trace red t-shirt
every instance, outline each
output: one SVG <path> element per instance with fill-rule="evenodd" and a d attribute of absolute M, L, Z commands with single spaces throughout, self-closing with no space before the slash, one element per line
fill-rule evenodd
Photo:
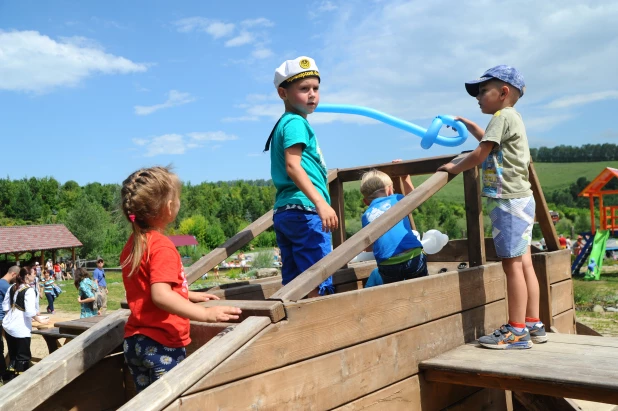
<path fill-rule="evenodd" d="M 60 265 L 56 264 L 55 263 L 53 267 L 55 273 L 56 272 L 60 272 L 61 270 Z"/>
<path fill-rule="evenodd" d="M 559 237 L 559 243 L 562 247 L 566 247 L 567 243 L 567 241 L 565 237 Z"/>
<path fill-rule="evenodd" d="M 171 241 L 164 235 L 156 231 L 152 231 L 147 234 L 147 238 L 149 257 L 145 252 L 138 269 L 129 278 L 130 265 L 123 267 L 123 281 L 126 292 L 127 300 L 131 313 L 125 326 L 124 338 L 139 334 L 147 336 L 165 346 L 173 348 L 184 347 L 191 342 L 189 331 L 189 319 L 172 314 L 157 307 L 152 300 L 150 286 L 155 283 L 169 283 L 174 291 L 188 300 L 188 287 L 180 255 Z M 131 252 L 133 241 L 132 235 L 123 250 L 120 258 L 123 263 Z"/>

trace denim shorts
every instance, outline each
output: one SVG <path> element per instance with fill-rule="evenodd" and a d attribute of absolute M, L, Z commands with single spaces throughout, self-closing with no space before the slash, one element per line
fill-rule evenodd
<path fill-rule="evenodd" d="M 386 284 L 422 277 L 428 275 L 427 266 L 426 255 L 422 252 L 420 255 L 402 263 L 390 265 L 378 265 L 378 269 L 384 284 Z"/>
<path fill-rule="evenodd" d="M 317 213 L 293 209 L 276 212 L 273 219 L 277 243 L 281 251 L 282 269 L 282 284 L 286 285 L 329 253 L 332 249 L 331 234 L 323 232 L 321 220 Z M 334 289 L 331 276 L 321 284 L 319 289 L 320 295 L 334 293 Z"/>

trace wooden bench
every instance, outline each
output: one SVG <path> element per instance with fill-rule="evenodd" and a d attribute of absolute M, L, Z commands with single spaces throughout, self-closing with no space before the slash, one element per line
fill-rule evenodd
<path fill-rule="evenodd" d="M 572 398 L 614 404 L 618 404 L 618 338 L 551 333 L 547 343 L 534 345 L 531 349 L 502 351 L 483 348 L 476 344 L 467 344 L 433 358 L 419 363 L 427 381 L 524 392 L 549 396 Z"/>
<path fill-rule="evenodd" d="M 65 343 L 69 340 L 75 338 L 76 336 L 75 334 L 61 333 L 59 327 L 52 327 L 54 328 L 38 329 L 33 329 L 31 334 L 41 335 L 45 341 L 47 345 L 50 354 L 52 353 L 62 346 L 59 340 L 62 338 L 66 338 L 67 340 Z"/>

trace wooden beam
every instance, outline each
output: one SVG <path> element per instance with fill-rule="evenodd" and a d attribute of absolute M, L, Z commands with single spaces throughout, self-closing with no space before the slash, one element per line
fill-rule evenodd
<path fill-rule="evenodd" d="M 505 276 L 499 263 L 460 271 L 437 275 L 324 297 L 305 300 L 294 303 L 286 303 L 287 321 L 281 321 L 261 334 L 253 343 L 237 353 L 229 360 L 216 369 L 214 373 L 191 388 L 190 392 L 195 392 L 281 367 L 319 355 L 390 334 L 465 310 L 503 299 L 505 295 Z M 502 312 L 502 321 L 506 321 L 506 312 Z M 476 324 L 465 324 L 465 326 L 474 328 Z"/>
<path fill-rule="evenodd" d="M 573 283 L 571 279 L 554 284 L 550 284 L 550 292 L 552 308 L 552 316 L 555 316 L 569 310 L 574 308 L 573 305 Z"/>
<path fill-rule="evenodd" d="M 241 308 L 242 312 L 239 320 L 232 322 L 243 321 L 252 316 L 259 316 L 268 317 L 272 323 L 277 322 L 285 318 L 285 310 L 283 304 L 277 301 L 253 301 L 231 300 L 215 300 L 206 302 L 196 303 L 204 307 L 225 306 L 231 306 Z"/>
<path fill-rule="evenodd" d="M 421 405 L 421 388 L 419 385 L 419 378 L 417 374 L 401 381 L 346 404 L 333 410 L 334 411 L 377 411 L 381 410 L 396 411 L 408 411 L 413 410 L 415 405 Z"/>
<path fill-rule="evenodd" d="M 355 181 L 360 180 L 362 175 L 366 172 L 372 169 L 376 169 L 390 175 L 416 175 L 431 174 L 435 173 L 438 167 L 451 161 L 457 157 L 456 154 L 448 155 L 412 160 L 404 161 L 396 163 L 391 162 L 372 165 L 349 168 L 342 169 L 338 169 L 338 177 L 342 182 Z"/>
<path fill-rule="evenodd" d="M 341 406 L 366 394 L 375 391 L 418 373 L 419 362 L 447 351 L 475 338 L 500 324 L 504 317 L 504 301 L 473 309 L 360 344 L 348 347 L 265 373 L 241 380 L 203 392 L 181 397 L 177 409 L 184 410 L 202 410 L 233 409 L 237 410 L 268 409 L 326 410 Z"/>
<path fill-rule="evenodd" d="M 603 335 L 586 325 L 578 321 L 576 321 L 576 334 L 580 335 L 599 336 L 603 336 Z"/>
<path fill-rule="evenodd" d="M 452 405 L 447 407 L 442 411 L 458 411 L 481 410 L 504 411 L 510 410 L 511 402 L 511 395 L 503 390 L 489 389 L 482 389 Z"/>
<path fill-rule="evenodd" d="M 336 212 L 339 222 L 339 227 L 332 232 L 332 240 L 333 248 L 336 248 L 345 242 L 346 237 L 345 226 L 345 215 L 344 194 L 343 183 L 338 179 L 334 179 L 329 185 L 329 189 L 331 201 L 331 206 Z"/>
<path fill-rule="evenodd" d="M 539 284 L 540 297 L 539 306 L 539 317 L 548 329 L 553 323 L 552 302 L 550 291 L 550 286 L 549 273 L 547 267 L 547 260 L 548 258 L 547 253 L 541 253 L 532 255 L 532 262 Z"/>
<path fill-rule="evenodd" d="M 465 201 L 466 219 L 468 245 L 469 265 L 472 267 L 482 265 L 486 263 L 483 218 L 481 200 L 481 188 L 479 167 L 477 166 L 468 170 L 463 173 Z"/>
<path fill-rule="evenodd" d="M 56 351 L 43 359 L 21 376 L 6 384 L 0 392 L 0 407 L 7 410 L 28 409 L 34 409 L 60 390 L 122 344 L 125 323 L 129 314 L 128 310 L 118 310 L 106 316 L 105 319 L 74 339 L 71 343 Z"/>
<path fill-rule="evenodd" d="M 468 262 L 469 258 L 469 244 L 468 239 L 460 239 L 458 240 L 451 240 L 436 254 L 427 255 L 428 262 Z M 487 262 L 498 261 L 502 261 L 496 254 L 493 238 L 484 238 L 485 257 Z"/>
<path fill-rule="evenodd" d="M 270 299 L 280 299 L 284 301 L 296 301 L 303 298 L 339 268 L 376 241 L 380 237 L 449 182 L 455 176 L 443 171 L 438 171 L 417 188 L 388 210 L 378 219 L 363 228 L 339 247 L 301 274 L 273 295 Z M 460 161 L 462 157 L 458 157 L 455 161 Z M 397 165 L 402 163 L 394 163 Z"/>
<path fill-rule="evenodd" d="M 528 411 L 583 411 L 575 401 L 568 399 L 543 395 L 520 392 L 513 392 L 514 399 L 518 402 Z"/>
<path fill-rule="evenodd" d="M 541 185 L 532 162 L 531 160 L 529 167 L 529 181 L 530 181 L 536 206 L 535 214 L 545 240 L 547 249 L 550 251 L 555 251 L 560 250 L 560 246 L 554 224 L 553 224 Z"/>
<path fill-rule="evenodd" d="M 145 411 L 156 411 L 164 409 L 185 391 L 201 378 L 212 370 L 250 340 L 259 332 L 269 325 L 270 321 L 263 317 L 252 317 L 235 326 L 231 327 L 220 333 L 192 354 L 189 360 L 185 360 L 176 366 L 163 377 L 152 384 L 130 401 L 123 405 L 119 410 L 130 411 L 136 410 Z"/>

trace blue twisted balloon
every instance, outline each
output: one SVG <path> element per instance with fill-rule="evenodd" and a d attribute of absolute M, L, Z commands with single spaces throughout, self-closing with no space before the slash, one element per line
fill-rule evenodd
<path fill-rule="evenodd" d="M 461 122 L 454 119 L 454 117 L 446 115 L 440 115 L 435 118 L 429 128 L 425 129 L 417 125 L 376 110 L 361 106 L 332 104 L 321 104 L 316 108 L 315 112 L 347 114 L 353 114 L 368 117 L 416 135 L 422 138 L 420 146 L 424 149 L 428 149 L 435 143 L 442 146 L 453 147 L 463 144 L 466 140 L 468 136 L 468 131 L 465 125 Z M 458 135 L 453 137 L 446 137 L 438 134 L 443 125 L 449 126 L 458 132 Z"/>

